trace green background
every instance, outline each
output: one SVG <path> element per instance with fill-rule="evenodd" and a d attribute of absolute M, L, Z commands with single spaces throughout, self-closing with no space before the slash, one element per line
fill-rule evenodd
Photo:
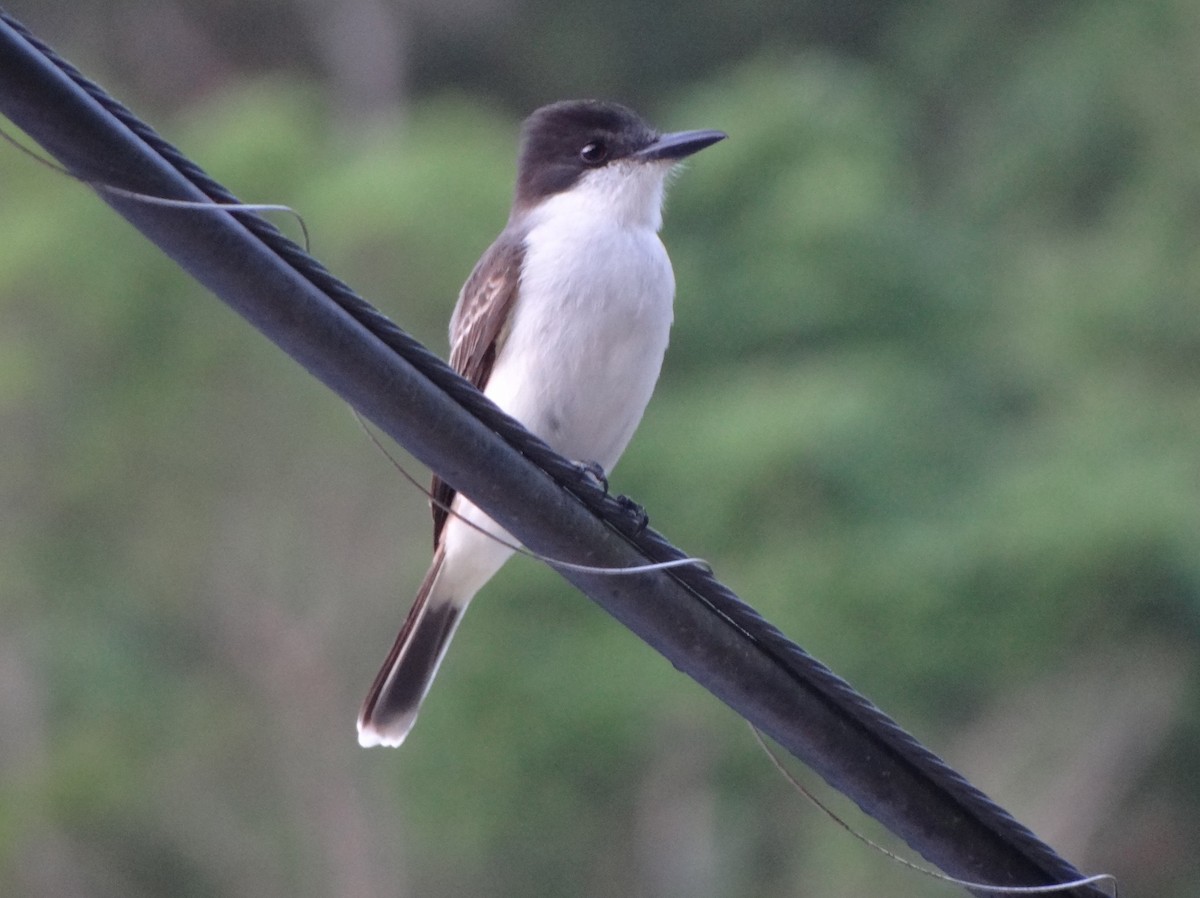
<path fill-rule="evenodd" d="M 630 102 L 662 128 L 723 128 L 731 139 L 696 157 L 672 187 L 664 236 L 677 270 L 676 324 L 661 385 L 612 485 L 642 502 L 665 533 L 1083 869 L 1116 873 L 1124 895 L 1192 896 L 1200 867 L 1200 6 L 1181 0 L 1154 2 L 681 3 L 463 0 L 403 7 L 370 0 L 329 4 L 22 0 L 9 8 L 247 201 L 286 203 L 304 215 L 317 257 L 440 354 L 457 288 L 507 215 L 518 121 L 542 101 L 590 94 Z M 347 408 L 150 247 L 82 186 L 0 146 L 0 894 L 23 896 L 928 896 L 960 893 L 895 866 L 836 829 L 775 774 L 739 720 L 552 574 L 523 559 L 510 564 L 471 609 L 411 740 L 398 752 L 357 748 L 353 716 L 426 567 L 430 538 L 425 502 L 369 443 Z M 853 825 L 895 844 L 834 795 Z"/>

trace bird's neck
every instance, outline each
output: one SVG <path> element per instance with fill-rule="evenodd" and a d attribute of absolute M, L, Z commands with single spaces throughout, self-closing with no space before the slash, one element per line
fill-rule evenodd
<path fill-rule="evenodd" d="M 664 195 L 665 170 L 655 165 L 618 163 L 588 173 L 569 189 L 546 198 L 532 208 L 520 210 L 529 229 L 545 225 L 579 228 L 614 228 L 637 230 L 644 229 L 656 234 L 662 226 L 662 206 Z"/>

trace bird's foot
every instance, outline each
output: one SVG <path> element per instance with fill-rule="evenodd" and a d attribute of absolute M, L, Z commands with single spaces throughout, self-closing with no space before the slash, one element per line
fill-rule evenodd
<path fill-rule="evenodd" d="M 621 495 L 615 498 L 623 512 L 627 515 L 633 524 L 634 528 L 633 536 L 639 536 L 647 528 L 649 521 L 648 514 L 642 506 L 627 496 Z"/>
<path fill-rule="evenodd" d="M 632 524 L 634 537 L 639 535 L 647 528 L 649 520 L 648 515 L 643 507 L 625 495 L 620 495 L 614 498 L 616 503 Z M 575 461 L 574 465 L 582 481 L 600 489 L 607 497 L 609 486 L 607 476 L 602 466 L 594 461 Z"/>
<path fill-rule="evenodd" d="M 602 466 L 597 461 L 578 461 L 574 463 L 582 481 L 587 482 L 598 488 L 607 496 L 608 490 L 608 478 Z"/>

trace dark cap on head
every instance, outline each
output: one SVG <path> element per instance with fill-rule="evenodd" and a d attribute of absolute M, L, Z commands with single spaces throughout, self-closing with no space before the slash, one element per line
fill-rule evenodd
<path fill-rule="evenodd" d="M 533 205 L 545 198 L 569 189 L 585 172 L 622 159 L 633 159 L 644 162 L 678 160 L 723 138 L 724 134 L 714 131 L 681 132 L 676 134 L 660 135 L 629 108 L 616 103 L 594 100 L 575 100 L 555 103 L 536 110 L 524 123 L 518 166 L 517 205 Z"/>
<path fill-rule="evenodd" d="M 561 101 L 539 108 L 527 118 L 523 126 L 518 168 L 517 195 L 522 202 L 533 203 L 567 189 L 587 170 L 630 155 L 653 142 L 658 135 L 635 112 L 619 104 L 594 100 Z"/>

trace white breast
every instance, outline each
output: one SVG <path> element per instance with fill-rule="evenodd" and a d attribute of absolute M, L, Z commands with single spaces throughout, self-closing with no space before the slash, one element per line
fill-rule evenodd
<path fill-rule="evenodd" d="M 666 251 L 658 237 L 664 171 L 655 166 L 638 166 L 636 171 L 606 169 L 595 172 L 593 180 L 546 201 L 531 216 L 519 294 L 508 333 L 485 391 L 493 400 L 566 457 L 580 461 L 595 461 L 610 471 L 628 443 L 652 394 L 666 349 L 672 317 L 674 278 Z"/>

